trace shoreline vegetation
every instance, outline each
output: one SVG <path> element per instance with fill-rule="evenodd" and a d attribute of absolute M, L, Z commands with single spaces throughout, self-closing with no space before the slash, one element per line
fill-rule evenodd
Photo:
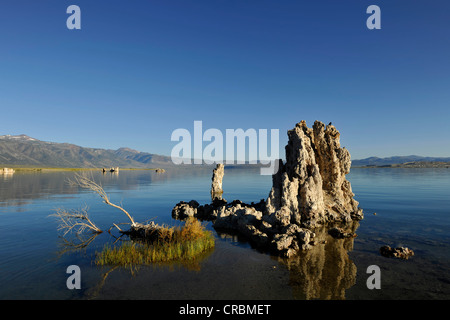
<path fill-rule="evenodd" d="M 200 221 L 194 218 L 187 219 L 183 227 L 163 227 L 158 230 L 157 240 L 149 241 L 144 240 L 140 241 L 125 242 L 117 246 L 106 245 L 101 252 L 96 252 L 95 264 L 101 266 L 109 265 L 127 267 L 131 267 L 141 265 L 146 265 L 158 262 L 181 261 L 192 260 L 200 254 L 214 248 L 215 244 L 214 236 L 211 231 L 207 231 Z"/>
<path fill-rule="evenodd" d="M 90 190 L 100 196 L 104 203 L 121 211 L 129 218 L 130 230 L 123 230 L 114 222 L 108 231 L 100 229 L 89 216 L 87 207 L 83 209 L 70 209 L 58 208 L 53 215 L 59 222 L 58 230 L 63 232 L 63 237 L 72 231 L 78 235 L 88 230 L 95 234 L 99 234 L 105 231 L 112 235 L 111 231 L 115 226 L 121 235 L 116 241 L 124 235 L 129 236 L 129 240 L 118 246 L 105 245 L 100 253 L 96 253 L 95 264 L 103 266 L 110 265 L 127 267 L 158 262 L 166 262 L 176 260 L 192 260 L 197 256 L 207 251 L 215 246 L 215 238 L 212 232 L 206 230 L 200 221 L 195 218 L 187 219 L 182 227 L 170 227 L 163 225 L 157 225 L 153 221 L 147 224 L 136 222 L 129 212 L 122 207 L 111 202 L 103 187 L 85 174 L 76 173 L 72 180 L 68 180 L 69 184 Z"/>

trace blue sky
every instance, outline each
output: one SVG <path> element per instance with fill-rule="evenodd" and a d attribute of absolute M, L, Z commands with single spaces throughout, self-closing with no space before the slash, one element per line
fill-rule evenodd
<path fill-rule="evenodd" d="M 84 146 L 114 149 L 124 146 L 147 152 L 169 155 L 175 143 L 170 141 L 171 133 L 179 127 L 193 131 L 194 120 L 202 120 L 204 128 L 231 129 L 280 129 L 281 154 L 287 139 L 286 131 L 304 118 L 311 127 L 315 120 L 333 123 L 341 133 L 341 145 L 349 149 L 353 159 L 399 155 L 450 156 L 450 25 L 448 1 L 360 0 L 339 1 L 195 0 L 187 1 L 161 0 L 136 1 L 29 0 L 2 1 L 0 8 L 0 88 L 1 134 L 26 134 L 41 140 L 72 143 Z M 366 9 L 372 3 L 381 7 L 381 30 L 368 30 Z M 81 9 L 81 30 L 68 30 L 66 7 L 76 3 Z"/>

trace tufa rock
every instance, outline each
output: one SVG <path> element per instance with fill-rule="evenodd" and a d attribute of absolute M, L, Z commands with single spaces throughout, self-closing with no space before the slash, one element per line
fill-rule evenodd
<path fill-rule="evenodd" d="M 224 165 L 220 163 L 219 163 L 213 171 L 212 181 L 211 190 L 211 196 L 213 201 L 216 198 L 221 199 L 221 195 L 223 194 L 222 183 L 223 178 L 224 174 Z"/>
<path fill-rule="evenodd" d="M 198 202 L 194 200 L 192 200 L 188 203 L 184 202 L 185 201 L 180 201 L 172 210 L 172 217 L 175 219 L 180 220 L 184 220 L 190 217 L 198 216 L 197 215 L 197 210 L 199 206 Z"/>
<path fill-rule="evenodd" d="M 348 238 L 356 237 L 356 234 L 352 232 L 345 232 L 342 228 L 336 227 L 332 227 L 328 232 L 331 236 L 337 239 L 341 239 Z"/>
<path fill-rule="evenodd" d="M 339 132 L 330 124 L 325 127 L 322 122 L 316 121 L 312 129 L 307 127 L 305 122 L 301 121 L 294 129 L 288 131 L 289 140 L 286 149 L 286 164 L 279 160 L 279 171 L 272 176 L 272 187 L 266 201 L 262 200 L 258 203 L 246 204 L 239 200 L 235 200 L 230 203 L 222 199 L 222 181 L 224 174 L 224 164 L 218 164 L 213 172 L 211 192 L 213 202 L 202 206 L 195 202 L 186 203 L 182 201 L 176 205 L 172 212 L 172 216 L 177 219 L 184 219 L 190 216 L 195 216 L 200 219 L 213 221 L 213 228 L 234 231 L 246 237 L 258 247 L 265 249 L 283 257 L 291 257 L 301 250 L 311 250 L 317 243 L 326 244 L 323 231 L 319 240 L 313 230 L 324 227 L 330 223 L 337 223 L 347 226 L 363 218 L 362 211 L 354 199 L 350 184 L 345 177 L 349 172 L 351 163 L 349 151 L 340 147 Z M 348 238 L 356 236 L 353 232 L 346 232 L 339 228 L 332 228 L 328 233 L 337 238 Z"/>
<path fill-rule="evenodd" d="M 315 121 L 313 128 L 308 128 L 305 121 L 301 121 L 294 129 L 288 131 L 289 140 L 286 149 L 286 163 L 279 162 L 279 170 L 272 178 L 273 185 L 266 203 L 265 213 L 270 215 L 282 210 L 290 212 L 290 222 L 308 227 L 314 227 L 327 222 L 349 222 L 353 220 L 359 220 L 363 218 L 362 210 L 358 206 L 358 202 L 354 200 L 350 182 L 344 177 L 349 173 L 351 164 L 350 155 L 347 149 L 340 147 L 339 133 L 333 125 L 324 126 L 323 122 Z"/>
<path fill-rule="evenodd" d="M 409 257 L 414 256 L 414 251 L 406 247 L 391 248 L 390 246 L 385 245 L 380 248 L 380 254 L 383 256 L 393 258 L 398 258 L 407 260 Z"/>

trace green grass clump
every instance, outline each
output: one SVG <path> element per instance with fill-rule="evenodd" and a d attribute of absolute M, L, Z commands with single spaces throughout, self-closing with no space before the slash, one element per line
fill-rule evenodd
<path fill-rule="evenodd" d="M 131 266 L 144 265 L 159 262 L 165 262 L 177 260 L 192 260 L 201 253 L 207 251 L 215 246 L 215 240 L 213 235 L 210 231 L 206 231 L 203 225 L 197 219 L 188 219 L 183 227 L 179 228 L 171 227 L 161 233 L 162 235 L 160 239 L 150 243 L 142 242 L 126 242 L 119 246 L 112 247 L 108 245 L 100 252 L 96 254 L 95 264 L 100 266 L 107 265 L 117 265 L 126 267 Z"/>

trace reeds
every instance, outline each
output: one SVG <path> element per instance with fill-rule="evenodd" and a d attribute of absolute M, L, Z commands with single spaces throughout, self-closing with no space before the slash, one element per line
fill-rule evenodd
<path fill-rule="evenodd" d="M 158 240 L 151 242 L 125 242 L 119 246 L 105 246 L 101 252 L 97 252 L 95 263 L 97 265 L 119 265 L 124 267 L 149 264 L 157 262 L 166 262 L 176 260 L 192 260 L 201 253 L 209 249 L 214 247 L 215 243 L 214 237 L 210 231 L 205 230 L 204 226 L 196 219 L 191 218 L 187 220 L 183 227 L 174 227 L 170 228 L 166 227 L 164 231 L 160 232 L 160 236 Z"/>

